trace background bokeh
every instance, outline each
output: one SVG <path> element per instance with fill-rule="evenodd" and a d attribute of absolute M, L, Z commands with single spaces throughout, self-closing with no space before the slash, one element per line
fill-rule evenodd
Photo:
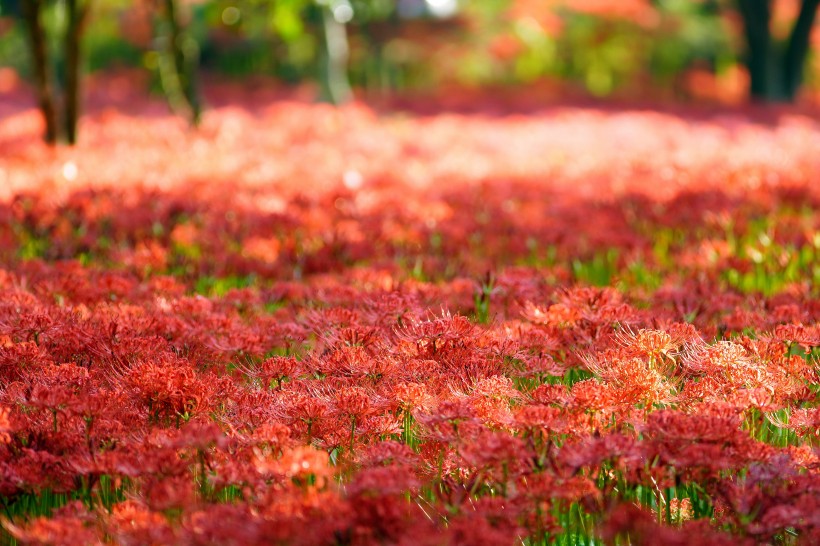
<path fill-rule="evenodd" d="M 354 93 L 365 98 L 380 98 L 402 92 L 428 92 L 452 88 L 535 86 L 555 93 L 677 101 L 707 100 L 738 104 L 748 97 L 748 78 L 744 63 L 746 48 L 737 2 L 717 0 L 626 0 L 615 2 L 588 0 L 197 0 L 179 2 L 189 48 L 196 48 L 202 71 L 232 78 L 266 75 L 286 84 L 320 85 L 326 30 L 323 14 L 329 11 L 344 31 L 349 51 L 347 74 Z M 159 91 L 160 42 L 156 10 L 161 2 L 133 0 L 94 1 L 83 41 L 85 72 L 120 68 L 142 69 L 152 75 L 153 89 Z M 0 64 L 14 69 L 26 79 L 32 75 L 25 30 L 19 19 L 20 0 L 1 0 L 0 5 Z M 786 38 L 801 4 L 796 0 L 771 1 L 771 28 L 774 39 Z M 800 100 L 813 101 L 818 88 L 818 62 L 810 55 Z M 59 1 L 47 3 L 44 20 L 46 27 L 57 31 L 63 24 Z M 820 37 L 815 28 L 811 42 L 816 43 Z"/>

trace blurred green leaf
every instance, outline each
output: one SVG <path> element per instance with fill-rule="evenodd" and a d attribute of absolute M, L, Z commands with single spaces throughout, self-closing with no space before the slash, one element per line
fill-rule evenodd
<path fill-rule="evenodd" d="M 305 31 L 302 13 L 306 5 L 305 0 L 281 0 L 274 4 L 271 22 L 274 30 L 285 42 L 292 42 L 298 39 Z"/>

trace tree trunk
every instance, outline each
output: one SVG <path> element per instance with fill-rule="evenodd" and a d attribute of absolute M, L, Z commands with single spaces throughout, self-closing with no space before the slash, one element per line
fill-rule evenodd
<path fill-rule="evenodd" d="M 738 5 L 744 24 L 744 31 L 747 45 L 746 60 L 750 78 L 750 93 L 752 98 L 758 100 L 766 100 L 771 98 L 773 84 L 772 63 L 773 55 L 770 30 L 770 0 L 738 0 Z"/>
<path fill-rule="evenodd" d="M 76 143 L 77 137 L 77 127 L 80 105 L 81 57 L 81 40 L 86 17 L 88 12 L 88 5 L 81 4 L 81 0 L 66 0 L 66 12 L 67 26 L 65 36 L 65 71 L 64 94 L 64 129 L 67 142 L 72 145 Z"/>
<path fill-rule="evenodd" d="M 784 53 L 783 67 L 784 71 L 784 85 L 787 98 L 793 101 L 802 82 L 804 66 L 809 50 L 809 43 L 811 32 L 820 0 L 803 0 L 799 14 L 788 41 L 787 47 Z"/>
<path fill-rule="evenodd" d="M 329 6 L 321 6 L 323 36 L 324 40 L 324 49 L 320 63 L 320 82 L 322 99 L 338 105 L 347 102 L 353 97 L 347 74 L 347 65 L 349 53 L 349 47 L 345 23 L 338 22 Z"/>
<path fill-rule="evenodd" d="M 773 43 L 770 30 L 771 14 L 771 0 L 737 0 L 738 8 L 743 20 L 747 48 L 746 61 L 750 77 L 750 95 L 753 100 L 772 101 L 793 101 L 802 82 L 804 66 L 809 50 L 810 35 L 820 0 L 802 0 L 799 14 L 787 41 L 782 48 Z"/>
<path fill-rule="evenodd" d="M 165 0 L 166 47 L 160 61 L 160 75 L 163 83 L 163 87 L 172 109 L 187 116 L 193 125 L 198 125 L 201 115 L 201 107 L 196 80 L 197 51 L 191 39 L 183 32 L 177 5 L 177 0 Z"/>
<path fill-rule="evenodd" d="M 38 103 L 45 122 L 45 130 L 44 139 L 49 144 L 55 144 L 58 137 L 58 125 L 50 69 L 48 62 L 47 40 L 42 22 L 42 17 L 43 0 L 23 0 L 22 5 L 22 13 L 27 26 L 33 64 L 35 84 L 37 91 Z"/>

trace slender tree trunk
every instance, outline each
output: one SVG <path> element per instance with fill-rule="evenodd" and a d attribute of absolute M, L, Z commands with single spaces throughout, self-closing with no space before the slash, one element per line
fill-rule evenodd
<path fill-rule="evenodd" d="M 335 104 L 342 104 L 352 99 L 352 94 L 347 73 L 347 67 L 349 52 L 346 27 L 344 23 L 337 21 L 329 6 L 321 6 L 324 47 L 320 68 L 320 82 L 322 99 Z"/>
<path fill-rule="evenodd" d="M 25 20 L 28 32 L 34 71 L 34 76 L 38 99 L 38 103 L 45 122 L 45 141 L 50 144 L 55 144 L 58 137 L 58 127 L 53 88 L 49 66 L 47 41 L 42 21 L 42 9 L 44 4 L 42 0 L 23 0 L 22 5 L 22 13 Z"/>
<path fill-rule="evenodd" d="M 164 7 L 167 45 L 161 60 L 160 73 L 166 95 L 173 109 L 181 113 L 185 113 L 193 125 L 198 125 L 201 115 L 201 107 L 198 90 L 196 83 L 196 66 L 198 62 L 196 48 L 189 37 L 185 35 L 180 22 L 180 16 L 176 0 L 165 0 Z"/>
<path fill-rule="evenodd" d="M 809 51 L 809 40 L 820 0 L 803 0 L 799 14 L 792 31 L 785 51 L 783 65 L 786 96 L 789 100 L 794 99 L 798 89 L 802 82 L 805 61 Z"/>
<path fill-rule="evenodd" d="M 80 0 L 66 0 L 66 12 L 67 26 L 65 36 L 65 71 L 64 94 L 64 131 L 67 142 L 72 145 L 76 143 L 77 137 L 77 127 L 80 105 L 81 57 L 81 40 L 86 17 L 88 12 L 88 6 Z"/>

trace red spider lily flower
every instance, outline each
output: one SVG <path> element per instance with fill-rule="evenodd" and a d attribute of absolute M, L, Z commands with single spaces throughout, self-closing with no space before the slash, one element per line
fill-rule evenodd
<path fill-rule="evenodd" d="M 746 545 L 750 546 L 756 542 L 752 539 L 740 537 L 726 533 L 722 533 L 709 528 L 708 523 L 702 520 L 685 523 L 682 528 L 663 526 L 657 523 L 657 517 L 653 516 L 649 511 L 643 510 L 633 505 L 621 504 L 611 512 L 602 528 L 602 534 L 605 541 L 614 542 L 617 538 L 628 539 L 631 543 L 639 545 L 664 544 L 684 546 L 689 545 L 712 545 L 719 546 Z"/>
<path fill-rule="evenodd" d="M 360 498 L 369 497 L 384 497 L 417 492 L 421 485 L 410 468 L 397 465 L 370 467 L 357 473 L 352 483 L 344 488 L 347 495 Z"/>
<path fill-rule="evenodd" d="M 366 448 L 363 452 L 358 455 L 358 461 L 364 466 L 376 466 L 388 464 L 393 464 L 411 467 L 418 461 L 418 457 L 409 446 L 395 441 L 387 440 L 372 444 Z"/>
<path fill-rule="evenodd" d="M 576 382 L 570 389 L 570 404 L 580 410 L 597 411 L 608 410 L 622 405 L 622 393 L 614 386 L 600 383 L 593 379 Z"/>
<path fill-rule="evenodd" d="M 164 514 L 160 512 L 155 512 L 135 499 L 113 504 L 110 515 L 105 517 L 106 525 L 106 531 L 120 544 L 136 546 L 142 544 L 158 545 L 163 544 L 172 544 L 177 542 L 178 538 Z"/>
<path fill-rule="evenodd" d="M 798 408 L 791 411 L 787 422 L 772 415 L 767 415 L 768 420 L 777 426 L 781 428 L 792 430 L 800 437 L 809 437 L 820 438 L 820 408 Z"/>
<path fill-rule="evenodd" d="M 171 509 L 183 509 L 195 504 L 196 497 L 195 484 L 190 475 L 185 474 L 178 476 L 154 476 L 143 478 L 142 488 L 142 498 L 147 506 L 154 511 L 163 511 Z"/>
<path fill-rule="evenodd" d="M 553 433 L 562 434 L 570 431 L 563 409 L 539 405 L 530 405 L 518 408 L 514 415 L 514 421 L 515 425 L 529 434 L 548 434 Z"/>
<path fill-rule="evenodd" d="M 478 488 L 483 481 L 490 485 L 494 484 L 504 487 L 529 468 L 532 455 L 522 440 L 508 434 L 476 428 L 470 430 L 462 436 L 458 449 L 461 472 L 468 475 L 467 482 L 468 488 Z"/>
<path fill-rule="evenodd" d="M 546 375 L 556 377 L 562 377 L 566 372 L 569 366 L 557 363 L 553 357 L 544 354 L 530 355 L 525 354 L 518 357 L 523 363 L 523 370 L 519 373 L 521 377 L 543 377 Z"/>
<path fill-rule="evenodd" d="M 539 404 L 548 405 L 557 405 L 562 406 L 566 404 L 569 399 L 569 395 L 567 387 L 561 384 L 553 385 L 541 384 L 531 394 L 532 399 Z"/>
<path fill-rule="evenodd" d="M 584 476 L 562 477 L 556 476 L 546 472 L 537 473 L 520 478 L 520 485 L 523 494 L 529 499 L 546 501 L 552 503 L 558 501 L 579 502 L 591 506 L 599 505 L 602 500 L 601 492 L 593 481 Z"/>
<path fill-rule="evenodd" d="M 267 422 L 255 428 L 246 441 L 260 447 L 267 447 L 271 449 L 280 451 L 290 444 L 291 429 L 281 423 L 271 422 Z"/>
<path fill-rule="evenodd" d="M 347 387 L 334 394 L 333 399 L 334 413 L 347 420 L 354 422 L 362 419 L 372 413 L 373 409 L 372 407 L 371 398 L 363 388 L 359 387 Z"/>
<path fill-rule="evenodd" d="M 431 358 L 435 359 L 435 355 L 442 350 L 453 346 L 462 340 L 468 340 L 474 337 L 477 333 L 474 325 L 465 317 L 459 315 L 453 316 L 449 311 L 445 311 L 440 318 L 432 318 L 425 321 L 409 319 L 400 327 L 395 329 L 395 335 L 397 339 L 414 345 L 416 350 L 416 355 L 420 358 Z"/>
<path fill-rule="evenodd" d="M 236 366 L 240 371 L 253 380 L 258 380 L 263 388 L 272 388 L 281 389 L 284 380 L 295 376 L 299 374 L 302 368 L 301 364 L 296 358 L 290 357 L 280 357 L 277 356 L 266 359 L 258 365 L 240 366 Z"/>
<path fill-rule="evenodd" d="M 398 383 L 393 388 L 393 394 L 398 406 L 403 411 L 415 415 L 419 412 L 425 412 L 435 405 L 435 397 L 429 393 L 428 387 L 424 383 L 408 382 L 406 383 Z M 439 366 L 434 361 L 430 361 L 434 363 L 436 368 Z"/>
<path fill-rule="evenodd" d="M 401 420 L 391 415 L 376 415 L 368 418 L 363 421 L 360 426 L 357 425 L 357 440 L 366 442 L 372 440 L 379 440 L 390 437 L 400 436 L 404 431 L 404 425 Z"/>
<path fill-rule="evenodd" d="M 175 450 L 189 448 L 200 451 L 207 450 L 213 448 L 221 450 L 225 450 L 230 444 L 230 440 L 216 424 L 202 419 L 193 419 L 177 430 L 170 430 L 168 434 L 163 438 L 158 438 L 157 441 L 161 447 L 169 448 Z"/>
<path fill-rule="evenodd" d="M 124 385 L 130 389 L 151 415 L 157 418 L 166 418 L 192 414 L 196 412 L 207 412 L 211 404 L 215 403 L 217 395 L 228 388 L 228 382 L 216 378 L 206 381 L 198 377 L 190 362 L 179 359 L 169 359 L 157 362 L 141 362 L 132 367 L 123 378 Z"/>
<path fill-rule="evenodd" d="M 574 475 L 582 468 L 596 469 L 605 461 L 612 461 L 615 467 L 625 469 L 645 466 L 649 455 L 644 445 L 633 437 L 617 433 L 608 433 L 598 436 L 579 435 L 574 441 L 567 443 L 561 447 L 555 459 L 556 469 L 564 476 Z"/>
<path fill-rule="evenodd" d="M 674 385 L 670 377 L 674 372 L 674 362 L 669 360 L 655 361 L 632 357 L 624 358 L 608 351 L 602 354 L 582 358 L 586 365 L 587 369 L 601 379 L 604 383 L 617 389 L 623 404 L 633 405 L 641 402 L 649 406 L 653 404 L 669 403 L 674 400 Z"/>
<path fill-rule="evenodd" d="M 518 537 L 522 536 L 523 531 L 515 521 L 515 517 L 507 505 L 501 505 L 485 506 L 494 503 L 482 500 L 476 504 L 476 514 L 466 513 L 449 521 L 447 527 L 443 529 L 430 530 L 412 538 L 402 537 L 400 544 L 407 545 L 414 543 L 425 546 L 439 544 L 484 544 L 488 546 L 500 546 L 514 543 Z"/>
<path fill-rule="evenodd" d="M 641 329 L 634 333 L 631 328 L 627 327 L 615 334 L 615 338 L 618 344 L 629 352 L 638 355 L 654 358 L 668 358 L 674 360 L 678 355 L 678 351 L 683 344 L 688 339 L 682 338 L 676 338 L 664 331 L 660 330 Z"/>
<path fill-rule="evenodd" d="M 13 460 L 8 462 L 8 472 L 12 477 L 12 481 L 20 491 L 38 492 L 47 489 L 57 492 L 68 492 L 74 488 L 74 477 L 70 467 L 64 458 L 49 452 L 23 448 L 20 454 Z"/>
<path fill-rule="evenodd" d="M 8 444 L 11 440 L 10 433 L 14 432 L 15 429 L 10 418 L 11 410 L 7 407 L 0 406 L 0 444 Z"/>
<path fill-rule="evenodd" d="M 562 328 L 571 327 L 580 319 L 580 313 L 570 308 L 562 303 L 558 303 L 551 305 L 546 309 L 539 308 L 533 304 L 528 302 L 525 306 L 522 316 L 527 320 L 535 324 Z"/>
<path fill-rule="evenodd" d="M 329 457 L 326 452 L 304 447 L 297 447 L 285 452 L 280 459 L 273 461 L 258 461 L 256 466 L 260 469 L 270 468 L 288 478 L 299 481 L 301 485 L 323 489 L 332 475 L 332 471 L 329 465 Z M 309 478 L 313 480 L 311 485 Z"/>
<path fill-rule="evenodd" d="M 439 441 L 448 442 L 457 437 L 460 429 L 473 428 L 480 425 L 472 405 L 466 400 L 442 400 L 434 410 L 429 413 L 422 414 L 417 417 L 418 421 L 425 427 L 427 432 L 433 438 Z"/>
<path fill-rule="evenodd" d="M 664 410 L 652 412 L 648 417 L 645 433 L 655 438 L 680 442 L 713 443 L 728 442 L 742 434 L 740 427 L 741 423 L 740 415 L 734 410 L 724 407 L 714 407 L 709 411 L 701 411 L 696 414 L 687 414 L 673 410 Z"/>
<path fill-rule="evenodd" d="M 811 326 L 802 324 L 788 324 L 786 325 L 779 325 L 774 329 L 773 339 L 780 341 L 797 343 L 807 350 L 812 347 L 820 346 L 820 326 L 816 325 Z"/>
<path fill-rule="evenodd" d="M 94 526 L 93 519 L 83 510 L 81 501 L 75 501 L 57 511 L 53 518 L 40 517 L 21 527 L 4 520 L 2 523 L 14 538 L 27 544 L 41 545 L 100 544 L 101 538 Z"/>
<path fill-rule="evenodd" d="M 14 343 L 8 342 L 0 347 L 0 380 L 6 385 L 13 381 L 21 379 L 26 371 L 33 373 L 38 369 L 44 365 L 52 362 L 46 350 L 33 342 Z"/>

